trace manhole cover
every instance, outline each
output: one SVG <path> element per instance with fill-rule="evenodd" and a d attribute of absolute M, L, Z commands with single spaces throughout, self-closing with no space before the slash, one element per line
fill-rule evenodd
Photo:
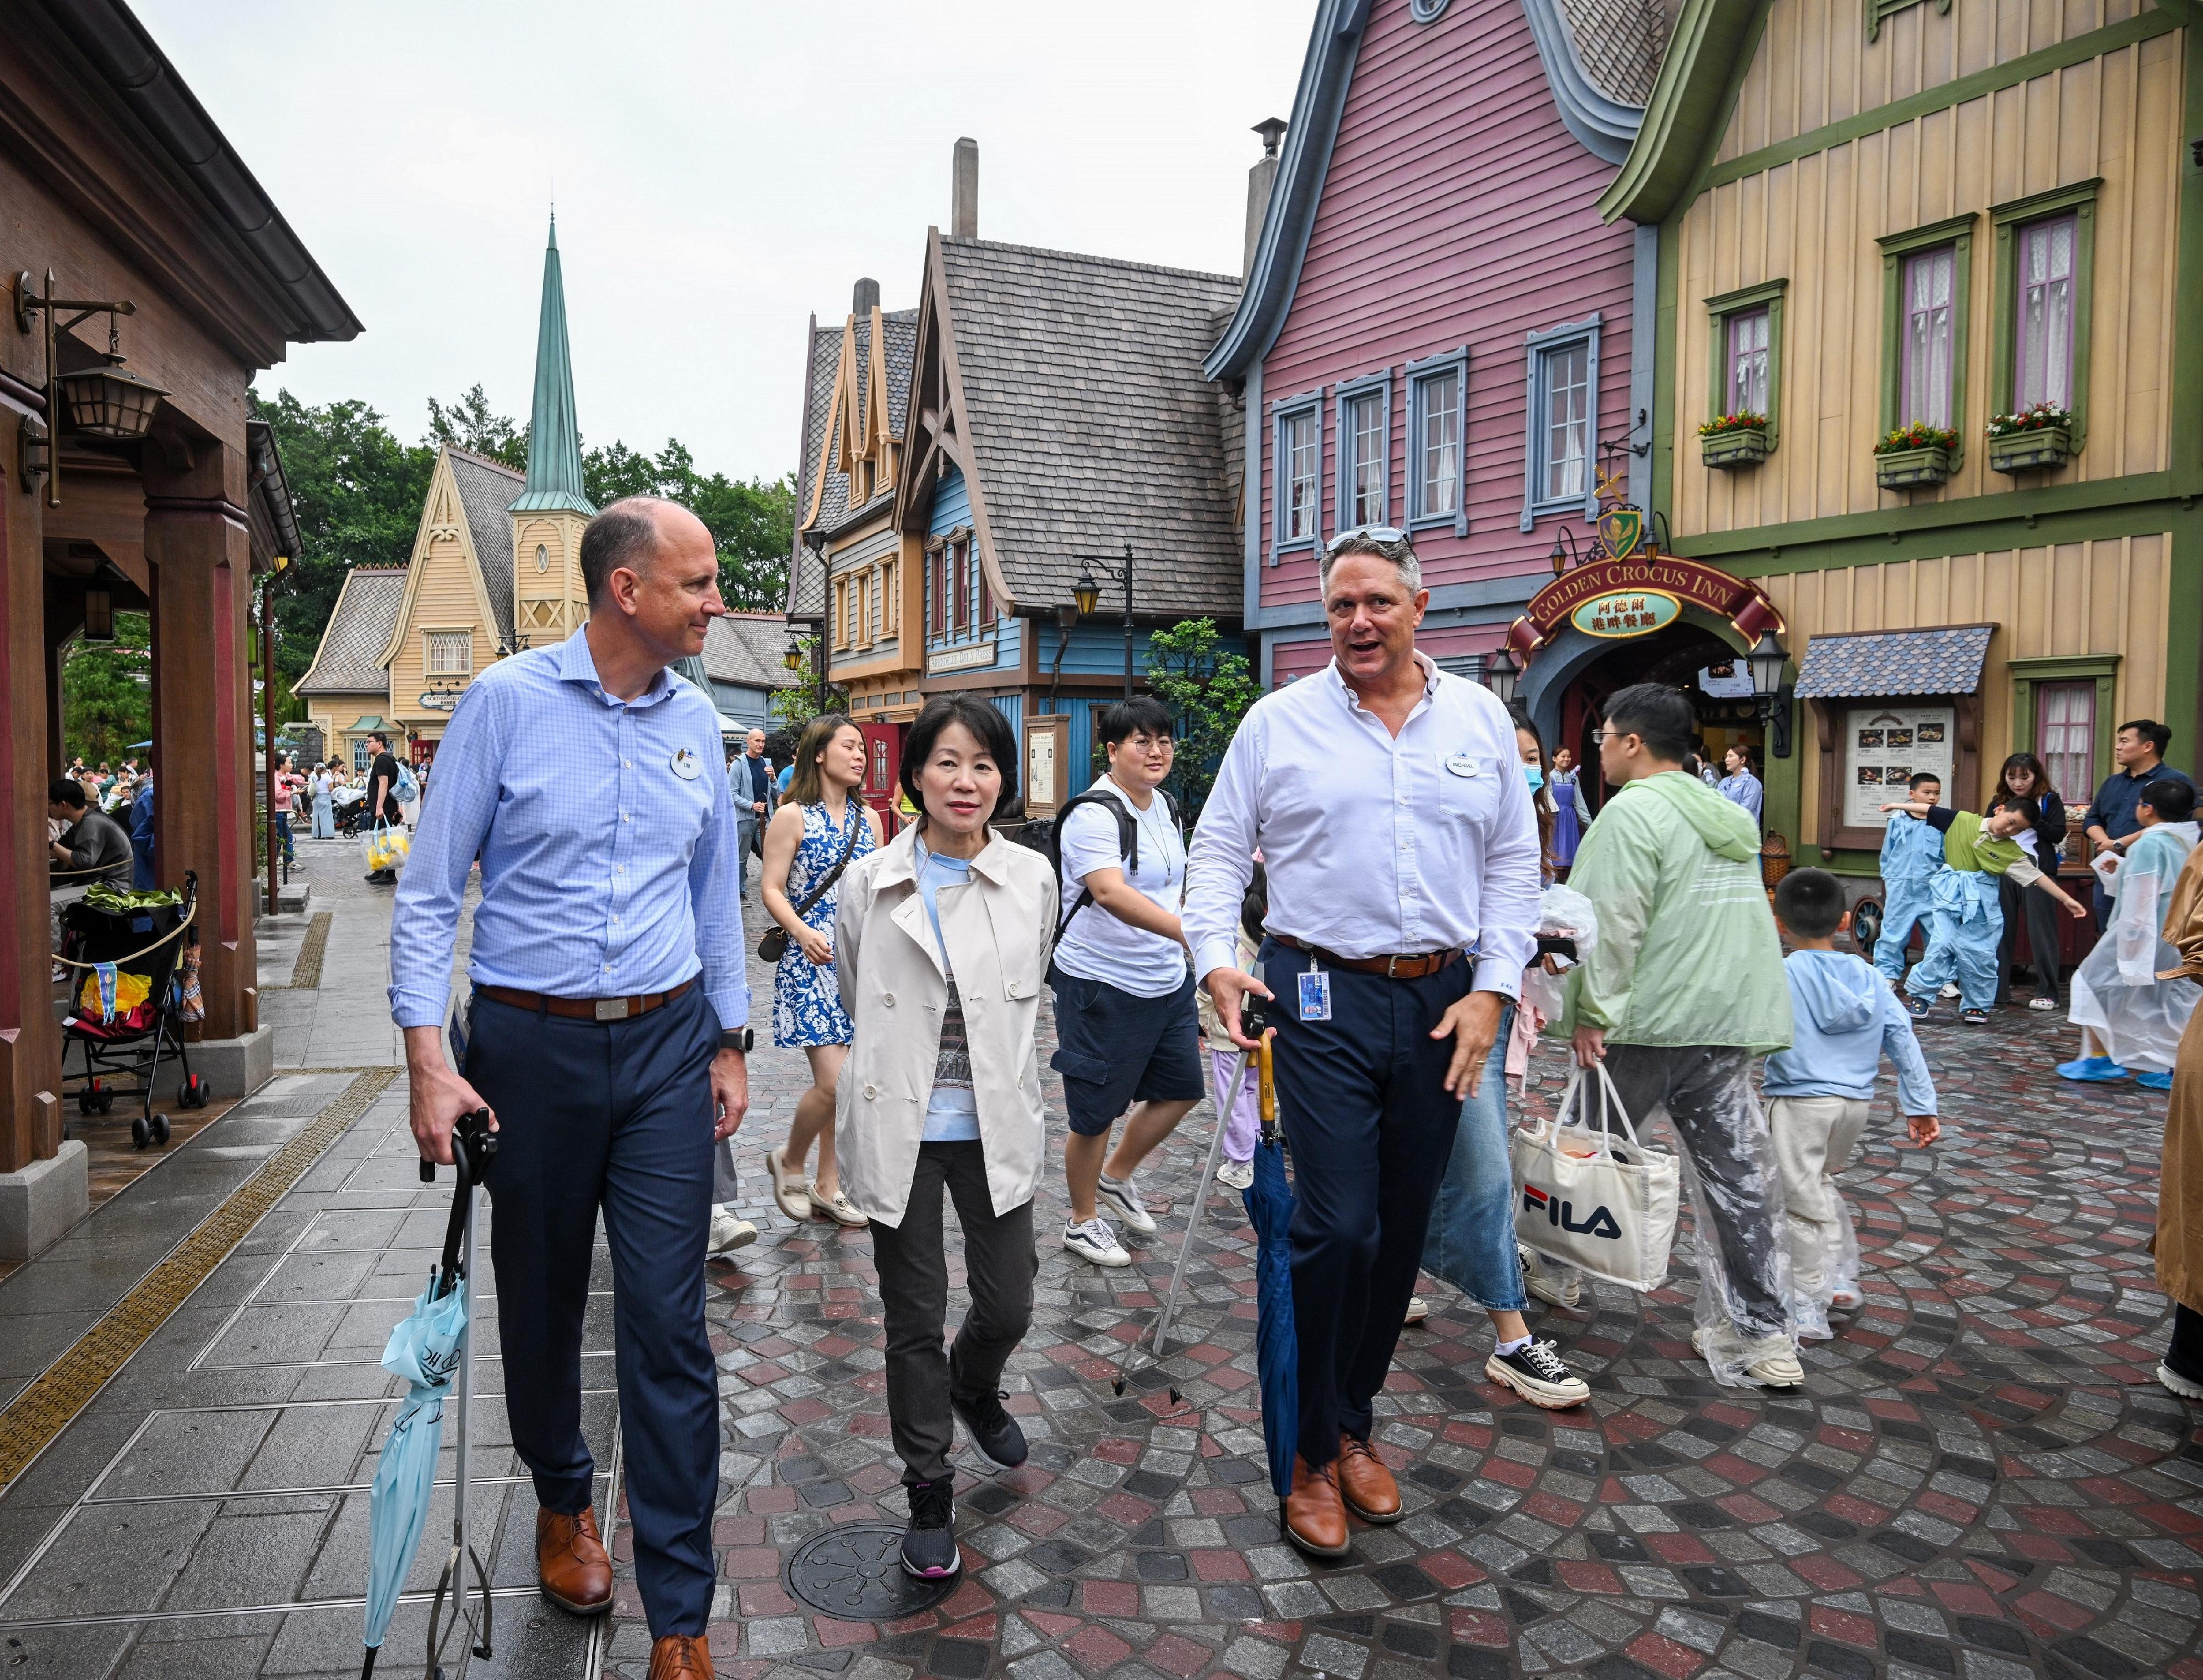
<path fill-rule="evenodd" d="M 826 1616 L 856 1621 L 891 1622 L 926 1610 L 949 1595 L 958 1583 L 958 1576 L 928 1582 L 911 1576 L 901 1566 L 899 1551 L 903 1531 L 901 1525 L 852 1523 L 817 1535 L 797 1549 L 785 1565 L 784 1583 L 791 1594 Z"/>

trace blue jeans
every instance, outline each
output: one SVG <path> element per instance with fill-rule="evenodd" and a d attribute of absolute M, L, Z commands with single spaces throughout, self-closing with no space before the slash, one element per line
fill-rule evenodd
<path fill-rule="evenodd" d="M 1474 1304 L 1489 1310 L 1521 1310 L 1527 1304 L 1514 1233 L 1514 1186 L 1505 1100 L 1505 1061 L 1515 1006 L 1506 1005 L 1476 1094 L 1462 1103 L 1450 1162 L 1434 1201 L 1423 1251 L 1422 1269 L 1460 1289 Z"/>

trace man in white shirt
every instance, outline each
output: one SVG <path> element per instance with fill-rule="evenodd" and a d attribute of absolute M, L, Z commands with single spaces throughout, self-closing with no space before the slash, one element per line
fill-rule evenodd
<path fill-rule="evenodd" d="M 1240 1002 L 1249 991 L 1278 999 L 1272 1009 L 1281 1120 L 1292 1155 L 1297 1207 L 1290 1231 L 1301 1417 L 1294 1484 L 1284 1513 L 1289 1539 L 1320 1557 L 1348 1551 L 1347 1509 L 1373 1523 L 1399 1520 L 1397 1484 L 1368 1446 L 1374 1396 L 1384 1383 L 1415 1282 L 1433 1198 L 1450 1157 L 1466 1097 L 1478 1088 L 1503 1013 L 1533 955 L 1540 895 L 1539 839 L 1511 718 L 1488 689 L 1439 670 L 1414 644 L 1428 598 L 1411 545 L 1397 529 L 1349 532 L 1325 556 L 1321 585 L 1335 658 L 1325 670 L 1262 697 L 1249 712 L 1226 754 L 1191 845 L 1184 920 L 1198 972 L 1236 1041 L 1241 1042 Z M 1235 930 L 1258 845 L 1270 890 L 1259 979 L 1236 967 Z M 1494 1239 L 1513 1247 L 1509 1190 L 1493 1209 Z M 1551 1345 L 1523 1337 L 1505 1357 L 1551 1356 Z M 1521 1310 L 1518 1277 L 1513 1294 L 1487 1308 Z"/>
<path fill-rule="evenodd" d="M 1062 1239 L 1065 1248 L 1099 1266 L 1122 1267 L 1131 1263 L 1098 1200 L 1143 1236 L 1156 1231 L 1132 1176 L 1139 1164 L 1174 1128 L 1203 1094 L 1194 987 L 1178 914 L 1187 855 L 1172 807 L 1160 787 L 1174 763 L 1174 719 L 1161 701 L 1143 695 L 1105 710 L 1098 725 L 1111 770 L 1067 806 L 1059 823 L 1062 910 L 1050 975 L 1060 1046 L 1050 1063 L 1063 1077 L 1070 1130 L 1064 1153 L 1071 1214 Z M 1117 1148 L 1103 1161 L 1113 1122 L 1134 1103 Z"/>

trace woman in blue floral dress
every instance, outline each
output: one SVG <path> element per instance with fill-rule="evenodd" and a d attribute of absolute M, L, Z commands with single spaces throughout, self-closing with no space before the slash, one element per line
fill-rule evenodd
<path fill-rule="evenodd" d="M 774 1038 L 777 1047 L 801 1047 L 810 1063 L 813 1084 L 799 1097 L 788 1142 L 766 1156 L 778 1206 L 793 1219 L 826 1218 L 847 1227 L 867 1223 L 841 1190 L 835 1156 L 833 1127 L 836 1086 L 854 1029 L 839 996 L 832 941 L 839 878 L 799 918 L 796 908 L 847 855 L 853 862 L 881 844 L 879 820 L 858 796 L 867 767 L 862 733 L 848 718 L 836 714 L 818 718 L 805 728 L 797 747 L 786 798 L 769 823 L 763 843 L 761 894 L 765 909 L 788 938 L 775 977 Z M 804 1164 L 814 1139 L 820 1151 L 816 1180 L 803 1178 Z"/>

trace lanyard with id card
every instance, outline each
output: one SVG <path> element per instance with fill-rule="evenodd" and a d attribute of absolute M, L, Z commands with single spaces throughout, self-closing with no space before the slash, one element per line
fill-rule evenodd
<path fill-rule="evenodd" d="M 1328 1021 L 1332 1017 L 1330 977 L 1317 966 L 1317 959 L 1310 953 L 1310 968 L 1297 976 L 1298 1019 L 1308 1022 Z"/>

